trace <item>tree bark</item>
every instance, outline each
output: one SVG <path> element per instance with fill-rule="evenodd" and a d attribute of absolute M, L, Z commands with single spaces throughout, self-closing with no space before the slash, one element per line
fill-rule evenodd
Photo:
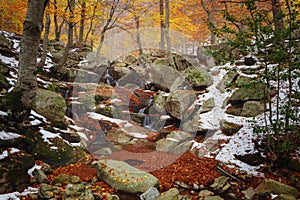
<path fill-rule="evenodd" d="M 168 56 L 168 60 L 170 64 L 174 64 L 173 63 L 171 48 L 171 44 L 169 32 L 169 19 L 170 15 L 169 0 L 165 0 L 166 17 L 165 20 L 165 33 L 167 48 Z"/>
<path fill-rule="evenodd" d="M 135 18 L 137 33 L 136 37 L 137 39 L 137 43 L 140 56 L 141 55 L 143 54 L 142 43 L 141 44 L 140 29 L 140 18 L 139 16 L 135 16 Z"/>
<path fill-rule="evenodd" d="M 214 19 L 212 15 L 212 11 L 210 11 L 204 1 L 205 0 L 201 0 L 201 4 L 203 8 L 207 14 L 208 18 L 208 23 L 210 24 L 208 24 L 211 36 L 210 39 L 211 45 L 214 45 L 216 41 L 216 37 L 213 30 L 212 26 L 213 26 Z"/>
<path fill-rule="evenodd" d="M 29 119 L 31 107 L 32 102 L 36 94 L 37 84 L 37 78 L 36 76 L 38 51 L 43 24 L 43 17 L 45 8 L 49 0 L 28 0 L 28 6 L 23 28 L 23 37 L 21 43 L 19 58 L 18 77 L 17 83 L 13 93 L 21 98 L 14 99 L 14 104 L 12 110 L 13 117 L 16 121 L 23 122 Z"/>
<path fill-rule="evenodd" d="M 85 0 L 82 0 L 81 7 L 81 16 L 80 23 L 79 38 L 79 43 L 83 43 L 84 33 L 85 22 L 86 14 L 86 4 Z"/>
<path fill-rule="evenodd" d="M 161 29 L 160 38 L 160 42 L 159 47 L 160 45 L 160 50 L 163 51 L 165 50 L 165 31 L 164 16 L 164 0 L 160 0 L 159 4 L 160 8 L 160 31 Z"/>
<path fill-rule="evenodd" d="M 73 43 L 73 36 L 75 23 L 73 22 L 74 16 L 74 14 L 75 0 L 69 0 L 69 5 L 70 19 L 68 23 L 68 42 L 65 48 L 63 55 L 63 57 L 58 64 L 54 67 L 54 71 L 58 72 L 63 67 L 66 62 L 69 55 L 69 52 L 71 47 Z"/>
<path fill-rule="evenodd" d="M 280 0 L 272 0 L 272 12 L 274 21 L 275 31 L 278 33 L 282 32 L 284 28 L 283 12 L 282 11 L 281 7 Z"/>
<path fill-rule="evenodd" d="M 50 15 L 49 13 L 46 13 L 46 20 L 44 36 L 43 41 L 43 53 L 40 61 L 38 65 L 38 69 L 42 69 L 44 66 L 46 61 L 48 50 L 49 40 L 48 36 L 49 36 L 51 20 Z"/>

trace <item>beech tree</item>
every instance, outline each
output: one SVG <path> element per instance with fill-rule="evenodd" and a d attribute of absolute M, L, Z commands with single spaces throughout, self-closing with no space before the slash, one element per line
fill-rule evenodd
<path fill-rule="evenodd" d="M 37 78 L 36 76 L 38 51 L 43 24 L 43 17 L 45 8 L 49 0 L 28 0 L 28 6 L 27 11 L 25 19 L 23 26 L 23 36 L 20 49 L 19 60 L 18 80 L 15 88 L 13 94 L 17 95 L 13 100 L 12 110 L 13 118 L 18 121 L 22 122 L 26 121 L 29 117 L 31 109 L 31 105 L 34 98 L 36 94 L 37 84 Z"/>

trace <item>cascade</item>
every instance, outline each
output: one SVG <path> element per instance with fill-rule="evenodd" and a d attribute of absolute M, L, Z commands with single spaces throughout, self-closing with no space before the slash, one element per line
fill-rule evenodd
<path fill-rule="evenodd" d="M 109 85 L 112 86 L 119 86 L 117 81 L 115 81 L 111 75 L 110 76 L 108 68 L 106 68 L 104 78 L 104 82 Z"/>

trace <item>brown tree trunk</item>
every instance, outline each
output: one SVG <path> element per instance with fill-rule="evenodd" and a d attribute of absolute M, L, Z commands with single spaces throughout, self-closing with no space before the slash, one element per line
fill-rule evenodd
<path fill-rule="evenodd" d="M 86 12 L 86 4 L 85 0 L 83 0 L 81 4 L 81 16 L 80 23 L 79 38 L 79 43 L 83 43 L 84 33 L 85 22 Z"/>
<path fill-rule="evenodd" d="M 139 16 L 135 16 L 135 18 L 137 33 L 136 38 L 137 36 L 137 43 L 140 56 L 141 55 L 143 54 L 142 43 L 141 44 L 140 29 L 140 20 Z"/>
<path fill-rule="evenodd" d="M 13 118 L 17 121 L 22 122 L 28 120 L 30 115 L 31 105 L 36 93 L 37 85 L 37 78 L 36 76 L 38 51 L 43 24 L 43 17 L 45 8 L 49 0 L 28 0 L 28 6 L 23 28 L 23 37 L 21 43 L 19 58 L 19 62 L 18 79 L 16 86 L 13 92 L 18 98 L 14 99 L 14 104 L 12 110 Z"/>
<path fill-rule="evenodd" d="M 165 49 L 165 31 L 164 16 L 164 0 L 160 0 L 159 4 L 160 8 L 160 31 L 161 29 L 160 38 L 160 42 L 159 46 L 161 51 L 164 51 Z"/>
<path fill-rule="evenodd" d="M 275 31 L 278 33 L 282 32 L 284 28 L 283 12 L 282 11 L 281 7 L 280 0 L 272 0 L 272 12 L 274 21 Z"/>
<path fill-rule="evenodd" d="M 165 33 L 167 48 L 168 56 L 168 60 L 170 64 L 173 64 L 173 62 L 171 48 L 171 44 L 169 32 L 169 19 L 170 15 L 169 0 L 166 0 L 165 3 L 166 3 L 165 6 L 166 14 L 165 25 L 166 29 L 165 27 Z"/>
<path fill-rule="evenodd" d="M 48 50 L 48 45 L 49 41 L 48 36 L 49 36 L 51 20 L 50 15 L 49 13 L 46 13 L 46 20 L 44 36 L 43 41 L 43 53 L 40 61 L 38 65 L 38 68 L 41 69 L 44 67 L 46 61 Z"/>
<path fill-rule="evenodd" d="M 63 57 L 58 64 L 54 67 L 54 71 L 60 71 L 62 67 L 63 67 L 66 62 L 69 55 L 69 52 L 71 47 L 73 43 L 73 39 L 74 25 L 76 25 L 72 21 L 74 17 L 74 14 L 75 0 L 69 0 L 69 11 L 71 16 L 70 17 L 70 21 L 68 23 L 68 42 L 65 48 L 63 55 Z"/>

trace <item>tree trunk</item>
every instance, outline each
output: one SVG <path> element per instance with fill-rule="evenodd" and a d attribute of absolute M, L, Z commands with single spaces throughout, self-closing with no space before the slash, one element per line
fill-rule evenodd
<path fill-rule="evenodd" d="M 36 94 L 37 84 L 37 79 L 36 75 L 38 51 L 43 24 L 43 17 L 45 8 L 49 0 L 28 0 L 28 6 L 23 28 L 23 37 L 21 43 L 19 58 L 19 62 L 18 79 L 16 86 L 13 93 L 20 97 L 13 100 L 15 101 L 12 110 L 13 117 L 16 121 L 23 122 L 29 119 L 31 107 L 32 102 Z"/>
<path fill-rule="evenodd" d="M 164 51 L 165 49 L 165 31 L 164 16 L 164 0 L 160 0 L 159 4 L 160 8 L 160 31 L 161 29 L 160 38 L 160 42 L 159 46 L 161 51 Z"/>
<path fill-rule="evenodd" d="M 283 12 L 282 11 L 281 7 L 280 0 L 272 0 L 272 12 L 274 21 L 275 31 L 278 33 L 282 32 L 284 28 Z"/>
<path fill-rule="evenodd" d="M 137 36 L 137 43 L 140 56 L 141 55 L 143 54 L 142 43 L 141 44 L 140 29 L 140 20 L 139 16 L 135 16 L 135 18 L 137 33 L 136 38 Z"/>
<path fill-rule="evenodd" d="M 168 58 L 169 63 L 172 64 L 173 64 L 172 54 L 171 49 L 171 44 L 169 32 L 169 21 L 170 11 L 169 4 L 169 0 L 167 0 L 165 1 L 166 5 L 165 6 L 166 12 L 165 27 L 166 27 L 165 30 L 165 34 L 167 46 Z"/>
<path fill-rule="evenodd" d="M 80 23 L 79 38 L 79 43 L 83 43 L 84 33 L 85 20 L 86 14 L 86 4 L 85 0 L 83 0 L 81 6 L 81 16 Z"/>
<path fill-rule="evenodd" d="M 69 10 L 71 17 L 70 15 L 70 19 L 68 23 L 69 27 L 68 28 L 68 42 L 65 48 L 63 55 L 63 57 L 58 64 L 54 67 L 54 71 L 58 72 L 63 67 L 67 60 L 69 53 L 71 47 L 73 43 L 73 39 L 74 25 L 76 25 L 72 21 L 74 17 L 74 14 L 75 0 L 69 0 Z"/>
<path fill-rule="evenodd" d="M 93 29 L 93 25 L 94 27 L 93 22 L 93 21 L 95 17 L 97 5 L 97 3 L 96 3 L 93 8 L 93 12 L 90 22 L 89 28 L 87 32 L 86 31 L 86 35 L 85 38 L 84 43 L 87 43 L 88 38 L 90 33 Z M 93 31 L 92 34 L 93 36 Z M 92 39 L 91 40 L 92 42 Z"/>
<path fill-rule="evenodd" d="M 42 69 L 44 66 L 46 61 L 48 50 L 48 45 L 49 41 L 48 36 L 49 36 L 51 20 L 50 15 L 49 13 L 46 13 L 46 20 L 44 36 L 43 41 L 43 53 L 40 61 L 38 65 L 38 69 Z"/>

